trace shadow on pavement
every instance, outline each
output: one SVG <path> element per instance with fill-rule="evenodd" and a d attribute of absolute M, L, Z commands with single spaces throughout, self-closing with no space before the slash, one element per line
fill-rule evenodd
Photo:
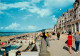
<path fill-rule="evenodd" d="M 68 51 L 68 47 L 64 46 L 63 49 Z"/>
<path fill-rule="evenodd" d="M 63 49 L 68 51 L 68 47 L 64 46 Z M 72 50 L 75 51 L 75 48 L 73 47 L 72 46 Z"/>
<path fill-rule="evenodd" d="M 75 51 L 75 49 L 76 48 L 72 47 L 72 50 Z"/>

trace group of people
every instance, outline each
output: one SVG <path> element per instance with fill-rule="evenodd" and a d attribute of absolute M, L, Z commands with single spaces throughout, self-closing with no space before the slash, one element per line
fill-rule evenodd
<path fill-rule="evenodd" d="M 54 36 L 51 35 L 55 35 L 54 31 L 53 33 L 45 32 L 43 32 L 41 36 L 42 37 L 43 37 L 46 42 L 47 47 L 50 47 L 49 38 L 53 37 L 53 40 L 55 40 Z M 57 36 L 58 41 L 60 38 L 60 33 L 58 31 Z"/>
<path fill-rule="evenodd" d="M 80 37 L 79 32 L 75 32 L 77 33 L 72 35 L 72 33 L 70 31 L 68 35 L 67 46 L 69 47 L 69 51 L 70 55 L 72 52 L 72 46 L 73 42 L 75 42 L 76 50 L 75 48 L 75 53 L 78 53 L 79 51 L 79 47 Z"/>
<path fill-rule="evenodd" d="M 67 41 L 67 45 L 69 48 L 69 52 L 71 55 L 72 51 L 72 45 L 75 41 L 76 50 L 75 48 L 75 53 L 78 53 L 79 52 L 79 48 L 80 38 L 79 32 L 76 32 L 76 34 L 73 34 L 69 31 L 68 37 L 66 43 Z M 50 34 L 49 36 L 50 33 L 46 32 L 48 33 L 43 32 L 41 37 L 44 38 L 44 39 L 46 42 L 47 47 L 50 47 L 49 38 Z M 57 36 L 58 41 L 60 38 L 60 33 L 58 31 Z M 54 37 L 53 38 L 54 40 Z"/>

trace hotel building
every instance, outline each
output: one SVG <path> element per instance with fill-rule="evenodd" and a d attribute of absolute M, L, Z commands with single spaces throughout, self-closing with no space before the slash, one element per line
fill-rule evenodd
<path fill-rule="evenodd" d="M 54 27 L 55 34 L 57 32 L 62 32 L 60 33 L 65 32 L 63 33 L 70 31 L 73 33 L 78 32 L 80 33 L 80 0 L 75 0 L 75 4 L 74 2 L 73 7 L 72 9 L 68 9 L 66 13 L 65 11 L 62 15 L 63 16 L 61 16 L 57 19 L 57 23 Z"/>

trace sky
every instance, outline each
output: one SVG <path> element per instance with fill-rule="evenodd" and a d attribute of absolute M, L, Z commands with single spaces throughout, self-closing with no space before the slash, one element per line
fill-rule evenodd
<path fill-rule="evenodd" d="M 67 12 L 68 9 L 72 9 L 73 7 L 73 2 L 74 4 L 75 0 L 0 0 L 0 32 L 22 32 L 33 31 L 37 31 L 43 29 L 53 28 L 54 26 L 57 22 L 57 18 L 60 16 L 62 16 L 62 13 Z"/>

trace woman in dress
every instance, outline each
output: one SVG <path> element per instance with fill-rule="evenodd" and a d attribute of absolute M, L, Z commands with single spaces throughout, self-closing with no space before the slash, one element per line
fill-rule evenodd
<path fill-rule="evenodd" d="M 69 32 L 68 37 L 67 45 L 69 48 L 69 52 L 71 55 L 72 51 L 72 44 L 73 36 L 72 38 L 71 32 Z"/>

